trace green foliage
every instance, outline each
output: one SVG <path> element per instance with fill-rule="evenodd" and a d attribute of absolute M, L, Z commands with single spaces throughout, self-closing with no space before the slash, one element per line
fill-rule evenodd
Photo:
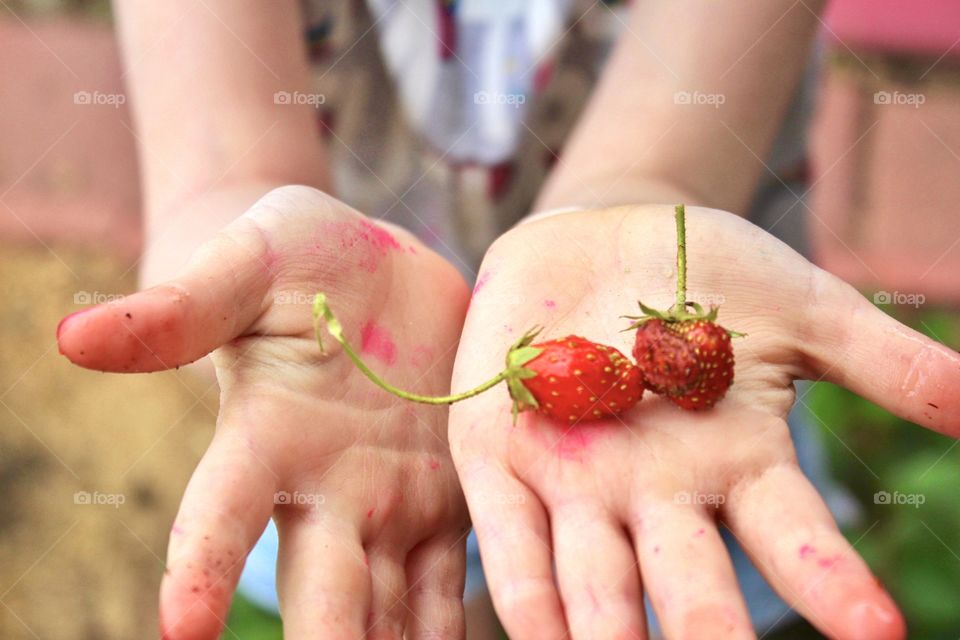
<path fill-rule="evenodd" d="M 821 428 L 834 476 L 853 492 L 865 511 L 860 525 L 848 534 L 852 541 L 862 536 L 856 546 L 904 610 L 913 638 L 953 638 L 960 627 L 960 608 L 956 603 L 957 588 L 960 583 L 960 502 L 955 498 L 960 481 L 960 448 L 955 441 L 900 419 L 849 392 L 826 383 L 816 383 L 803 400 L 820 419 L 812 422 Z M 900 318 L 927 336 L 956 348 L 960 335 L 956 313 L 911 311 L 910 316 Z M 878 491 L 891 494 L 891 503 L 875 500 Z M 895 494 L 914 503 L 895 504 Z"/>
<path fill-rule="evenodd" d="M 239 594 L 234 597 L 226 628 L 222 635 L 223 640 L 283 640 L 282 625 L 279 616 L 264 611 Z"/>

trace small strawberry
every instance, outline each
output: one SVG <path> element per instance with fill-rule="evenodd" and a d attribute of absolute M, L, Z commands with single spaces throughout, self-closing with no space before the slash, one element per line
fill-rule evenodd
<path fill-rule="evenodd" d="M 710 320 L 696 319 L 671 322 L 654 317 L 638 326 L 633 354 L 644 381 L 645 387 L 668 398 L 676 404 L 686 409 L 705 409 L 711 407 L 724 396 L 733 381 L 734 356 L 729 332 Z"/>
<path fill-rule="evenodd" d="M 615 348 L 595 343 L 578 336 L 571 336 L 526 346 L 533 338 L 534 334 L 528 334 L 512 347 L 508 359 L 508 371 L 515 370 L 515 374 L 507 377 L 508 387 L 514 402 L 514 412 L 532 409 L 557 420 L 572 424 L 584 420 L 590 420 L 613 416 L 629 409 L 639 401 L 643 392 L 639 369 Z"/>
<path fill-rule="evenodd" d="M 639 401 L 643 393 L 640 372 L 632 362 L 615 348 L 595 343 L 574 335 L 533 345 L 538 329 L 527 332 L 509 348 L 506 358 L 506 367 L 494 377 L 471 390 L 447 396 L 425 396 L 402 390 L 381 379 L 362 360 L 343 335 L 343 328 L 328 306 L 324 294 L 318 293 L 314 303 L 315 332 L 322 353 L 320 322 L 325 321 L 328 332 L 340 345 L 359 370 L 379 387 L 401 398 L 425 404 L 452 404 L 479 394 L 506 380 L 512 400 L 514 421 L 520 411 L 535 410 L 554 419 L 570 424 L 613 416 L 629 409 Z"/>
<path fill-rule="evenodd" d="M 664 313 L 639 304 L 645 315 L 632 318 L 638 320 L 629 327 L 637 330 L 633 353 L 646 388 L 667 398 L 684 409 L 695 410 L 710 408 L 723 397 L 734 380 L 734 358 L 731 336 L 736 334 L 716 324 L 717 308 L 712 308 L 706 313 L 699 304 L 686 301 L 685 214 L 683 204 L 676 207 L 678 242 L 678 280 L 676 304 Z"/>

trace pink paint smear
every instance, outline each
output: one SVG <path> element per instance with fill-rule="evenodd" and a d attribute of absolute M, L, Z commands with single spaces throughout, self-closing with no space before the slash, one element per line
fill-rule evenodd
<path fill-rule="evenodd" d="M 361 351 L 369 354 L 378 360 L 388 365 L 394 364 L 397 357 L 397 349 L 388 330 L 377 325 L 373 321 L 369 321 L 361 328 Z"/>
<path fill-rule="evenodd" d="M 389 231 L 367 220 L 361 220 L 356 224 L 347 222 L 333 223 L 324 233 L 337 237 L 340 250 L 351 250 L 357 247 L 361 252 L 358 258 L 358 263 L 361 268 L 371 273 L 376 271 L 382 259 L 391 251 L 404 251 L 403 247 Z M 321 250 L 325 243 L 321 238 L 316 249 Z"/>
<path fill-rule="evenodd" d="M 487 271 L 480 274 L 477 280 L 473 290 L 472 295 L 477 295 L 485 286 L 489 281 L 492 274 L 488 271 Z"/>

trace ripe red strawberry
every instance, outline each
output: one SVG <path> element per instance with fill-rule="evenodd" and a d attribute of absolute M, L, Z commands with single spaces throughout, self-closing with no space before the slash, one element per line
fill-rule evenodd
<path fill-rule="evenodd" d="M 666 393 L 670 389 L 685 389 L 695 384 L 698 368 L 694 353 L 683 335 L 678 331 L 672 330 L 676 325 L 664 321 L 658 318 L 651 318 L 637 327 L 633 356 L 641 373 L 645 387 L 658 394 Z"/>
<path fill-rule="evenodd" d="M 572 424 L 580 421 L 599 419 L 616 415 L 633 407 L 640 399 L 643 392 L 640 373 L 636 366 L 615 348 L 595 343 L 578 336 L 570 336 L 527 346 L 533 336 L 531 334 L 512 348 L 508 361 L 508 371 L 513 367 L 523 367 L 516 374 L 507 378 L 509 389 L 514 401 L 515 412 L 532 409 L 557 420 Z"/>
<path fill-rule="evenodd" d="M 734 356 L 729 332 L 712 321 L 704 318 L 669 322 L 656 317 L 639 324 L 633 353 L 646 387 L 659 394 L 663 395 L 682 408 L 693 410 L 710 408 L 723 397 L 734 380 Z"/>
<path fill-rule="evenodd" d="M 343 352 L 364 375 L 383 390 L 410 401 L 434 405 L 451 404 L 473 397 L 505 381 L 512 399 L 514 420 L 520 411 L 536 410 L 545 415 L 569 424 L 613 416 L 631 408 L 639 401 L 643 393 L 640 372 L 632 362 L 616 349 L 575 336 L 532 344 L 539 330 L 535 329 L 524 334 L 507 352 L 505 368 L 494 377 L 469 390 L 445 396 L 428 396 L 405 391 L 383 380 L 365 364 L 343 335 L 343 327 L 330 308 L 323 293 L 315 295 L 313 311 L 316 337 L 322 353 L 325 353 L 320 330 L 321 323 L 325 323 L 328 333 L 341 345 Z"/>
<path fill-rule="evenodd" d="M 707 409 L 723 398 L 733 381 L 734 371 L 734 359 L 731 335 L 738 335 L 716 324 L 717 309 L 713 308 L 707 313 L 699 304 L 686 301 L 686 255 L 685 210 L 684 205 L 678 205 L 675 210 L 677 233 L 677 302 L 665 313 L 639 304 L 644 315 L 631 318 L 637 321 L 629 329 L 637 329 L 633 354 L 641 373 L 644 387 L 665 396 L 680 407 L 690 410 Z"/>

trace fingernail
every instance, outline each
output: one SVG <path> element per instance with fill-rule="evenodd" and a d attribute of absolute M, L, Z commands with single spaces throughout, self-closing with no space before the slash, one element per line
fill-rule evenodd
<path fill-rule="evenodd" d="M 850 609 L 850 616 L 851 628 L 858 633 L 855 637 L 870 638 L 901 638 L 905 636 L 902 622 L 895 607 L 892 603 L 878 602 L 874 600 L 866 600 L 853 605 Z"/>
<path fill-rule="evenodd" d="M 90 311 L 97 307 L 89 307 L 65 316 L 58 324 L 56 332 L 56 336 L 59 344 L 62 333 L 67 327 L 71 320 L 75 319 L 77 317 Z"/>

